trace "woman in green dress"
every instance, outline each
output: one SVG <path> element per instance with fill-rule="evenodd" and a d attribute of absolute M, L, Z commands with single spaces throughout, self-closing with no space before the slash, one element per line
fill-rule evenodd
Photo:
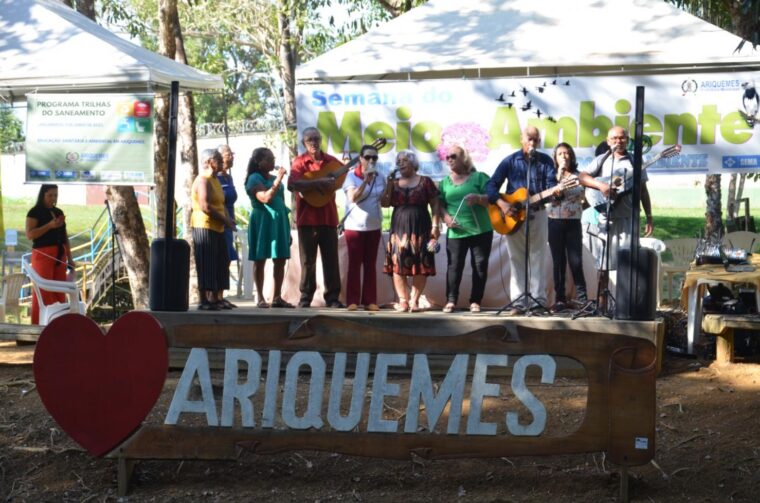
<path fill-rule="evenodd" d="M 443 309 L 444 313 L 451 313 L 456 307 L 467 253 L 469 252 L 472 271 L 472 287 L 469 300 L 471 312 L 480 312 L 487 279 L 488 265 L 492 245 L 493 229 L 487 210 L 488 201 L 485 191 L 489 176 L 476 170 L 467 150 L 457 144 L 448 148 L 446 160 L 450 169 L 450 175 L 441 181 L 439 188 L 441 201 L 440 207 L 442 219 L 448 227 L 446 246 L 448 262 L 446 285 L 447 302 Z"/>
<path fill-rule="evenodd" d="M 266 148 L 258 148 L 253 151 L 248 164 L 245 187 L 246 191 L 250 198 L 252 205 L 248 234 L 248 242 L 249 246 L 248 259 L 254 262 L 254 278 L 259 298 L 258 307 L 290 308 L 295 307 L 281 298 L 281 294 L 286 260 L 290 258 L 290 246 L 291 242 L 289 218 L 289 210 L 285 203 L 282 181 L 286 173 L 285 168 L 279 166 L 275 175 L 270 174 L 275 168 L 275 159 L 272 151 Z M 274 296 L 271 304 L 266 302 L 263 291 L 266 259 L 272 259 L 274 264 Z"/>

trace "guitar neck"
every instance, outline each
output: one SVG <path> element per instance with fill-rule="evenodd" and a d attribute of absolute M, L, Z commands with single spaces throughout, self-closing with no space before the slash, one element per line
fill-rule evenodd
<path fill-rule="evenodd" d="M 356 158 L 352 159 L 344 165 L 344 166 L 333 172 L 333 176 L 337 178 L 341 176 L 351 170 L 359 161 L 358 155 Z"/>
<path fill-rule="evenodd" d="M 560 191 L 564 192 L 568 187 L 560 184 L 560 185 L 553 187 L 547 189 L 541 192 L 530 197 L 528 201 L 528 204 L 532 205 L 537 203 L 551 196 L 555 190 L 559 187 Z"/>

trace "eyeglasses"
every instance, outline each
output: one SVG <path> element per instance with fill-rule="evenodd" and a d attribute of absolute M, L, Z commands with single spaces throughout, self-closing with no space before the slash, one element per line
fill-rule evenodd
<path fill-rule="evenodd" d="M 364 155 L 363 158 L 368 161 L 377 161 L 379 158 L 379 156 L 377 155 Z"/>
<path fill-rule="evenodd" d="M 457 154 L 450 154 L 446 156 L 447 161 L 448 160 L 455 160 L 459 157 L 458 156 Z"/>

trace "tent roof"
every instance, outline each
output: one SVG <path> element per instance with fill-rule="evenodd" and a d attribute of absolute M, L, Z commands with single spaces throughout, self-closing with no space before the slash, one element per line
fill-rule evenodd
<path fill-rule="evenodd" d="M 220 77 L 202 72 L 145 49 L 125 40 L 56 0 L 0 0 L 0 96 L 20 95 L 36 91 L 127 91 L 169 88 L 172 81 L 179 81 L 181 88 L 192 90 L 222 88 L 223 83 Z"/>
<path fill-rule="evenodd" d="M 736 53 L 740 38 L 660 0 L 432 0 L 352 41 L 297 67 L 298 81 L 393 80 L 403 79 L 564 75 L 587 75 L 603 73 L 648 73 L 708 71 L 724 68 L 760 68 L 760 52 L 747 43 Z"/>

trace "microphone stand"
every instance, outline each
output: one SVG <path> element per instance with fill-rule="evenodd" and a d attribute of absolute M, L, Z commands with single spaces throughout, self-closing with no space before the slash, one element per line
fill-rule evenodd
<path fill-rule="evenodd" d="M 529 268 L 530 250 L 530 225 L 531 215 L 530 192 L 530 186 L 532 167 L 535 150 L 531 150 L 528 157 L 526 177 L 526 185 L 528 196 L 526 201 L 525 220 L 524 226 L 525 230 L 524 273 L 524 289 L 522 294 L 508 303 L 497 311 L 497 315 L 508 308 L 515 308 L 523 311 L 523 315 L 530 316 L 536 313 L 533 311 L 539 311 L 544 314 L 549 313 L 548 308 L 532 295 L 530 288 Z"/>

